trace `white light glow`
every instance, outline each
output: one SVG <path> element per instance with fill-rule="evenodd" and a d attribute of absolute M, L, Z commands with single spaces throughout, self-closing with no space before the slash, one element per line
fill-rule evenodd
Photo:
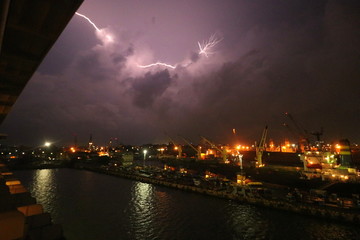
<path fill-rule="evenodd" d="M 176 67 L 176 66 L 160 62 L 155 62 L 157 63 L 154 63 L 146 65 L 139 65 L 138 63 L 138 67 L 143 68 L 148 68 L 156 66 L 163 66 L 168 68 L 175 69 Z"/>

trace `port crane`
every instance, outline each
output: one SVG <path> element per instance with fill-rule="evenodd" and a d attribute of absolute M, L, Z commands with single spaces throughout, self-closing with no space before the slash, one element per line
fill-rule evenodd
<path fill-rule="evenodd" d="M 265 149 L 266 140 L 268 131 L 268 126 L 265 126 L 264 130 L 263 130 L 261 138 L 259 144 L 258 144 L 255 142 L 256 157 L 255 158 L 257 167 L 263 167 L 264 165 L 262 159 L 263 153 Z"/>
<path fill-rule="evenodd" d="M 309 133 L 312 135 L 316 137 L 317 142 L 321 142 L 321 137 L 323 134 L 323 127 L 321 127 L 320 131 L 316 131 Z"/>
<path fill-rule="evenodd" d="M 293 136 L 293 138 L 298 140 L 299 136 L 298 133 L 295 132 L 292 127 L 287 124 L 288 123 L 283 123 L 282 126 L 286 127 L 288 130 Z"/>
<path fill-rule="evenodd" d="M 297 135 L 300 137 L 299 142 L 299 146 L 301 151 L 303 151 L 306 149 L 310 149 L 310 143 L 309 139 L 310 135 L 312 135 L 316 137 L 316 139 L 317 143 L 321 143 L 321 137 L 323 134 L 323 128 L 321 127 L 320 131 L 317 131 L 309 132 L 298 124 L 295 120 L 290 113 L 286 112 L 285 114 L 293 123 L 297 131 Z M 287 127 L 290 131 L 290 127 L 286 124 L 284 123 L 283 125 Z"/>
<path fill-rule="evenodd" d="M 200 160 L 201 160 L 201 148 L 200 146 L 197 148 L 194 147 L 190 142 L 185 139 L 186 138 L 180 137 L 193 149 L 193 151 L 194 149 L 197 154 L 197 159 Z"/>
<path fill-rule="evenodd" d="M 227 152 L 225 148 L 221 149 L 216 146 L 216 145 L 206 138 L 202 136 L 201 137 L 202 139 L 209 144 L 210 144 L 211 147 L 214 148 L 221 153 L 222 157 L 222 161 L 223 163 L 227 163 L 228 162 L 227 159 Z"/>
<path fill-rule="evenodd" d="M 285 115 L 285 116 L 289 118 L 295 127 L 297 131 L 297 133 L 299 137 L 299 149 L 303 152 L 306 150 L 304 149 L 308 149 L 310 145 L 309 138 L 308 139 L 309 134 L 307 130 L 300 126 L 290 113 L 286 112 Z"/>
<path fill-rule="evenodd" d="M 172 144 L 174 145 L 176 151 L 177 150 L 178 152 L 177 159 L 181 159 L 182 157 L 182 146 L 180 144 L 176 144 L 170 136 L 168 136 L 169 139 Z"/>

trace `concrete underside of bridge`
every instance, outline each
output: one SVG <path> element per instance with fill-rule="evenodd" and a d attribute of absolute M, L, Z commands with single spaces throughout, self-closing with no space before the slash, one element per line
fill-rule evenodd
<path fill-rule="evenodd" d="M 0 98 L 0 124 L 2 123 L 16 101 L 16 100 L 48 52 L 56 41 L 84 0 L 1 0 L 0 3 Z"/>

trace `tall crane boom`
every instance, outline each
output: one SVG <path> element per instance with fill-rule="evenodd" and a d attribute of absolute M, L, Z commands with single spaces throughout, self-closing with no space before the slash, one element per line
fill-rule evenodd
<path fill-rule="evenodd" d="M 200 137 L 211 146 L 211 147 L 216 149 L 221 152 L 222 150 L 217 147 L 216 145 L 206 138 L 202 136 Z"/>
<path fill-rule="evenodd" d="M 206 138 L 202 136 L 200 137 L 209 144 L 210 144 L 210 146 L 214 148 L 220 152 L 222 156 L 223 162 L 226 163 L 227 163 L 227 152 L 225 148 L 223 149 L 218 148 L 217 146 Z"/>
<path fill-rule="evenodd" d="M 264 165 L 262 160 L 262 156 L 265 149 L 265 145 L 268 131 L 268 126 L 265 126 L 264 130 L 263 130 L 261 138 L 259 142 L 259 144 L 255 143 L 256 151 L 256 155 L 255 159 L 258 167 L 263 167 Z"/>
<path fill-rule="evenodd" d="M 290 127 L 287 123 L 283 123 L 282 126 L 286 127 L 288 131 L 292 134 L 294 139 L 298 140 L 299 136 L 298 133 L 295 132 L 292 127 Z"/>
<path fill-rule="evenodd" d="M 299 134 L 303 136 L 304 138 L 307 134 L 308 136 L 308 134 L 307 130 L 306 130 L 298 124 L 290 113 L 286 112 L 285 114 L 292 122 L 296 128 Z"/>
<path fill-rule="evenodd" d="M 193 149 L 194 149 L 197 154 L 197 159 L 200 160 L 201 158 L 201 150 L 199 147 L 198 149 L 193 146 L 190 142 L 185 139 L 186 138 L 180 137 Z"/>
<path fill-rule="evenodd" d="M 310 144 L 309 139 L 309 134 L 307 130 L 306 130 L 297 123 L 290 113 L 286 112 L 285 115 L 291 120 L 295 127 L 298 133 L 299 137 L 299 146 L 301 151 L 304 151 L 307 147 L 308 149 Z"/>
<path fill-rule="evenodd" d="M 167 136 L 172 144 L 174 145 L 176 151 L 177 149 L 178 153 L 177 158 L 180 159 L 181 159 L 182 155 L 182 146 L 180 144 L 176 144 L 173 140 L 168 134 Z"/>
<path fill-rule="evenodd" d="M 265 145 L 268 131 L 268 126 L 264 126 L 266 127 L 264 128 L 260 142 L 258 146 L 259 149 L 263 150 L 265 149 Z"/>

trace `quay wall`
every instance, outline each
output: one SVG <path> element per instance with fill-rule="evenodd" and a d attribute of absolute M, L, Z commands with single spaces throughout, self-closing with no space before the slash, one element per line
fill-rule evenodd
<path fill-rule="evenodd" d="M 50 214 L 45 212 L 42 205 L 36 203 L 36 201 L 18 179 L 9 170 L 5 164 L 0 163 L 0 240 L 18 239 L 37 240 L 64 240 L 65 238 L 63 234 L 62 226 L 58 224 L 53 224 Z"/>
<path fill-rule="evenodd" d="M 360 225 L 360 209 L 339 207 L 335 205 L 332 206 L 301 202 L 292 201 L 288 201 L 285 199 L 270 199 L 256 196 L 256 197 L 241 195 L 235 193 L 204 188 L 191 185 L 185 185 L 165 180 L 129 173 L 117 171 L 110 171 L 105 169 L 90 167 L 85 167 L 83 166 L 79 168 L 82 169 L 100 173 L 119 177 L 143 182 L 163 186 L 177 189 L 206 195 L 236 201 L 253 205 L 291 212 L 299 214 L 322 218 L 329 220 L 345 222 L 353 224 Z"/>
<path fill-rule="evenodd" d="M 222 198 L 253 205 L 281 210 L 314 217 L 323 218 L 329 220 L 338 221 L 360 225 L 360 208 L 351 208 L 342 206 L 319 204 L 308 202 L 290 201 L 285 198 L 272 197 L 250 196 L 245 194 L 241 194 L 231 191 L 217 190 L 204 187 L 200 187 L 192 185 L 181 184 L 167 179 L 161 179 L 142 175 L 124 171 L 113 171 L 102 168 L 98 166 L 92 166 L 79 164 L 71 167 L 73 168 L 83 170 L 87 170 L 95 172 L 119 177 L 143 182 L 167 187 L 214 197 Z M 12 189 L 19 192 L 23 191 L 21 187 L 17 187 Z M 57 166 L 61 168 L 65 166 Z M 1 210 L 1 202 L 0 204 L 0 212 Z M 43 166 L 40 168 L 47 168 Z"/>

